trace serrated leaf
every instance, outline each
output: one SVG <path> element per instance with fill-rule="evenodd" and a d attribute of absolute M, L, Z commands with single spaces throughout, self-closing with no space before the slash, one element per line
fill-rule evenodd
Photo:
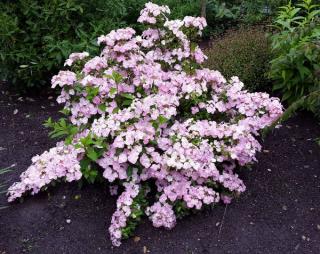
<path fill-rule="evenodd" d="M 135 98 L 134 95 L 133 95 L 129 93 L 122 93 L 121 96 L 125 98 L 133 100 Z"/>
<path fill-rule="evenodd" d="M 86 153 L 88 157 L 89 158 L 94 161 L 96 161 L 99 157 L 97 153 L 94 149 L 95 148 L 89 147 L 86 149 Z"/>

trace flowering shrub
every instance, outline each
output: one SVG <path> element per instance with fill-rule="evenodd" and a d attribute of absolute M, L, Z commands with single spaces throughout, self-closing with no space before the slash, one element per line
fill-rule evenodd
<path fill-rule="evenodd" d="M 255 153 L 261 149 L 255 137 L 259 130 L 269 125 L 282 114 L 282 107 L 278 99 L 269 97 L 266 93 L 251 93 L 242 90 L 243 85 L 237 77 L 233 77 L 229 82 L 217 71 L 202 68 L 201 65 L 206 57 L 194 41 L 207 24 L 204 18 L 186 17 L 182 20 L 168 20 L 167 15 L 171 14 L 168 7 L 147 3 L 138 20 L 148 26 L 139 37 L 132 28 L 119 29 L 97 39 L 103 47 L 101 55 L 90 58 L 87 53 L 73 53 L 64 65 L 71 67 L 52 78 L 52 87 L 60 86 L 63 90 L 57 100 L 65 105 L 64 110 L 67 119 L 61 119 L 57 122 L 47 121 L 46 125 L 53 128 L 51 135 L 55 137 L 66 137 L 65 142 L 61 142 L 49 151 L 33 158 L 33 163 L 21 176 L 21 181 L 12 185 L 8 190 L 9 202 L 21 197 L 25 192 L 36 193 L 52 181 L 64 179 L 68 182 L 84 178 L 91 182 L 102 178 L 110 183 L 110 192 L 114 195 L 121 192 L 117 202 L 117 208 L 112 217 L 109 233 L 113 244 L 119 247 L 121 239 L 129 237 L 143 216 L 147 215 L 155 227 L 174 228 L 177 219 L 197 210 L 216 204 L 221 200 L 228 204 L 232 198 L 245 191 L 245 185 L 236 173 L 236 168 L 255 161 Z"/>

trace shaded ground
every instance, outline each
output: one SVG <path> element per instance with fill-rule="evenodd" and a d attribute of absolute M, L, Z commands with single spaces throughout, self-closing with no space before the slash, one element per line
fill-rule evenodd
<path fill-rule="evenodd" d="M 8 209 L 0 210 L 0 254 L 33 253 L 37 254 L 68 253 L 133 253 L 173 253 L 177 254 L 184 253 L 264 253 L 320 253 L 320 148 L 313 140 L 320 135 L 320 128 L 309 114 L 300 114 L 269 136 L 264 143 L 264 152 L 258 155 L 259 161 L 252 170 L 243 170 L 242 176 L 247 186 L 247 192 L 226 208 L 222 205 L 210 211 L 206 211 L 196 216 L 192 216 L 180 221 L 172 231 L 153 228 L 149 221 L 145 220 L 136 231 L 137 238 L 124 241 L 120 248 L 112 248 L 107 231 L 115 205 L 115 199 L 109 196 L 103 187 L 89 186 L 79 190 L 76 184 L 62 184 L 48 193 L 43 193 L 34 197 L 25 199 L 24 203 L 10 205 Z M 58 107 L 47 96 L 35 101 L 28 99 L 8 96 L 0 91 L 0 168 L 15 164 L 14 171 L 4 177 L 10 183 L 18 179 L 18 175 L 30 164 L 30 158 L 55 144 L 47 138 L 47 132 L 40 124 L 51 115 L 57 116 Z M 3 195 L 0 199 L 0 204 L 6 204 Z M 224 212 L 224 219 L 221 227 Z M 70 219 L 71 223 L 66 222 Z"/>

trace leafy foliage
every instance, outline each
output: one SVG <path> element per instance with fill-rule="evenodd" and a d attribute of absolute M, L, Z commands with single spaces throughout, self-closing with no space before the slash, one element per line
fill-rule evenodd
<path fill-rule="evenodd" d="M 19 0 L 12 3 L 8 1 L 0 3 L 0 39 L 2 47 L 0 54 L 1 61 L 0 68 L 0 74 L 2 79 L 6 79 L 16 85 L 31 87 L 45 85 L 50 78 L 53 72 L 56 72 L 61 65 L 64 59 L 74 50 L 85 50 L 91 52 L 96 52 L 97 48 L 95 38 L 101 34 L 116 27 L 125 25 L 124 18 L 127 14 L 126 10 L 123 7 L 123 1 L 108 1 L 64 0 L 37 1 L 31 0 Z"/>
<path fill-rule="evenodd" d="M 6 183 L 2 181 L 0 181 L 0 194 L 6 193 Z M 11 166 L 6 168 L 0 169 L 0 177 L 4 174 L 5 174 L 11 171 L 11 169 L 14 165 Z M 6 208 L 6 206 L 0 206 L 0 210 Z"/>
<path fill-rule="evenodd" d="M 270 77 L 275 80 L 274 90 L 279 90 L 283 95 L 282 99 L 290 104 L 297 102 L 300 98 L 304 98 L 303 103 L 305 107 L 314 112 L 319 110 L 320 100 L 314 98 L 314 96 L 309 97 L 312 93 L 319 90 L 320 86 L 320 46 L 319 42 L 320 36 L 320 27 L 319 18 L 320 10 L 319 5 L 313 4 L 312 0 L 304 0 L 295 6 L 290 3 L 286 6 L 282 7 L 280 12 L 274 23 L 278 31 L 271 36 L 272 42 L 272 50 L 275 58 L 271 61 L 271 66 Z M 312 97 L 312 100 L 305 100 Z"/>
<path fill-rule="evenodd" d="M 313 112 L 316 116 L 320 117 L 320 67 L 319 63 L 320 57 L 320 49 L 319 45 L 320 35 L 320 24 L 319 19 L 320 9 L 320 5 L 316 4 L 311 0 L 304 0 L 295 6 L 291 2 L 286 6 L 282 7 L 278 17 L 275 21 L 275 25 L 279 32 L 272 35 L 272 46 L 275 57 L 271 62 L 271 67 L 270 76 L 276 80 L 274 87 L 275 90 L 280 90 L 283 94 L 283 99 L 289 103 L 289 106 L 282 116 L 268 128 L 264 131 L 267 132 L 273 128 L 278 124 L 292 117 L 298 110 L 303 109 Z M 320 139 L 317 140 L 320 146 Z"/>
<path fill-rule="evenodd" d="M 278 7 L 289 2 L 286 0 L 234 0 L 229 1 L 217 0 L 209 0 L 207 8 L 208 9 L 207 14 L 210 17 L 215 16 L 219 22 L 219 19 L 225 23 L 228 22 L 233 21 L 233 24 L 237 24 L 241 23 L 248 24 L 254 24 L 259 23 L 270 17 L 274 15 Z"/>
<path fill-rule="evenodd" d="M 51 76 L 61 68 L 63 61 L 72 51 L 86 51 L 93 54 L 97 53 L 98 48 L 95 41 L 98 36 L 118 27 L 130 26 L 139 31 L 143 31 L 143 25 L 136 23 L 140 10 L 148 0 L 121 0 L 117 1 L 107 0 L 98 0 L 94 1 L 84 0 L 19 0 L 15 1 L 3 0 L 0 4 L 0 80 L 7 80 L 18 88 L 26 90 L 32 87 L 40 87 L 47 84 Z M 232 26 L 242 22 L 248 22 L 247 15 L 253 16 L 252 20 L 260 20 L 255 16 L 260 14 L 263 5 L 262 1 L 232 1 L 208 0 L 206 12 L 208 27 L 204 32 L 204 36 L 208 37 L 214 34 L 219 34 Z M 200 16 L 200 1 L 188 0 L 154 0 L 155 3 L 168 5 L 172 11 L 171 15 L 174 20 L 188 16 Z M 272 0 L 267 2 L 275 3 L 280 1 Z"/>
<path fill-rule="evenodd" d="M 287 0 L 247 0 L 245 1 L 241 1 L 242 18 L 245 23 L 249 23 L 251 24 L 263 21 L 265 19 L 273 15 L 277 10 L 277 8 L 288 2 Z"/>
<path fill-rule="evenodd" d="M 262 27 L 257 27 L 255 28 L 242 28 L 239 30 L 231 30 L 224 36 L 216 41 L 213 42 L 211 47 L 205 52 L 208 56 L 208 60 L 206 64 L 209 68 L 218 70 L 228 78 L 230 78 L 234 75 L 238 76 L 244 83 L 246 88 L 252 91 L 268 91 L 270 90 L 268 85 L 270 82 L 266 75 L 269 69 L 270 53 L 269 48 L 269 44 Z"/>
<path fill-rule="evenodd" d="M 95 39 L 102 34 L 106 34 L 113 29 L 130 25 L 140 32 L 144 26 L 136 23 L 140 10 L 147 1 L 143 0 L 121 0 L 117 1 L 105 0 L 90 1 L 86 0 L 25 0 L 9 1 L 5 0 L 0 3 L 0 41 L 1 45 L 0 54 L 0 79 L 7 80 L 18 88 L 25 90 L 31 87 L 40 87 L 48 84 L 52 75 L 56 73 L 70 53 L 76 51 L 86 51 L 93 54 L 97 53 L 98 47 Z M 198 1 L 188 0 L 158 0 L 154 2 L 168 5 L 172 9 L 172 18 L 181 18 L 185 16 L 196 16 L 200 14 L 200 5 Z"/>

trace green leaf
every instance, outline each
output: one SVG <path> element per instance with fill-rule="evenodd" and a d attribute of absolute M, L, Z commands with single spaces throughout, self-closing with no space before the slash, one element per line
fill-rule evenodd
<path fill-rule="evenodd" d="M 106 110 L 106 105 L 104 104 L 100 104 L 98 107 L 101 111 L 105 112 Z"/>
<path fill-rule="evenodd" d="M 168 120 L 168 119 L 161 115 L 158 117 L 158 121 L 160 125 L 161 125 L 167 122 Z"/>
<path fill-rule="evenodd" d="M 112 74 L 113 80 L 118 84 L 122 82 L 123 78 L 121 74 L 115 71 L 113 71 Z"/>
<path fill-rule="evenodd" d="M 110 89 L 110 93 L 109 91 L 110 95 L 113 95 L 117 93 L 117 89 L 115 87 L 111 87 Z"/>
<path fill-rule="evenodd" d="M 91 160 L 86 157 L 80 161 L 81 172 L 83 173 L 83 174 L 89 170 L 90 170 L 91 166 L 90 168 L 91 164 L 90 166 L 91 162 Z"/>
<path fill-rule="evenodd" d="M 286 92 L 285 92 L 282 98 L 283 101 L 285 101 L 292 97 L 293 96 L 291 92 L 292 91 L 288 91 Z"/>
<path fill-rule="evenodd" d="M 134 95 L 133 95 L 129 93 L 122 93 L 121 96 L 125 98 L 133 100 L 135 98 Z"/>
<path fill-rule="evenodd" d="M 98 171 L 96 170 L 91 170 L 89 173 L 88 177 L 87 178 L 90 183 L 94 183 L 98 175 Z"/>
<path fill-rule="evenodd" d="M 159 127 L 159 123 L 155 121 L 152 123 L 152 126 L 156 129 L 160 128 Z"/>
<path fill-rule="evenodd" d="M 132 100 L 125 100 L 122 102 L 122 106 L 130 106 L 132 104 Z"/>
<path fill-rule="evenodd" d="M 89 146 L 86 150 L 86 154 L 88 157 L 89 158 L 93 161 L 99 160 L 98 159 L 99 157 L 97 153 L 94 148 L 90 147 Z"/>

